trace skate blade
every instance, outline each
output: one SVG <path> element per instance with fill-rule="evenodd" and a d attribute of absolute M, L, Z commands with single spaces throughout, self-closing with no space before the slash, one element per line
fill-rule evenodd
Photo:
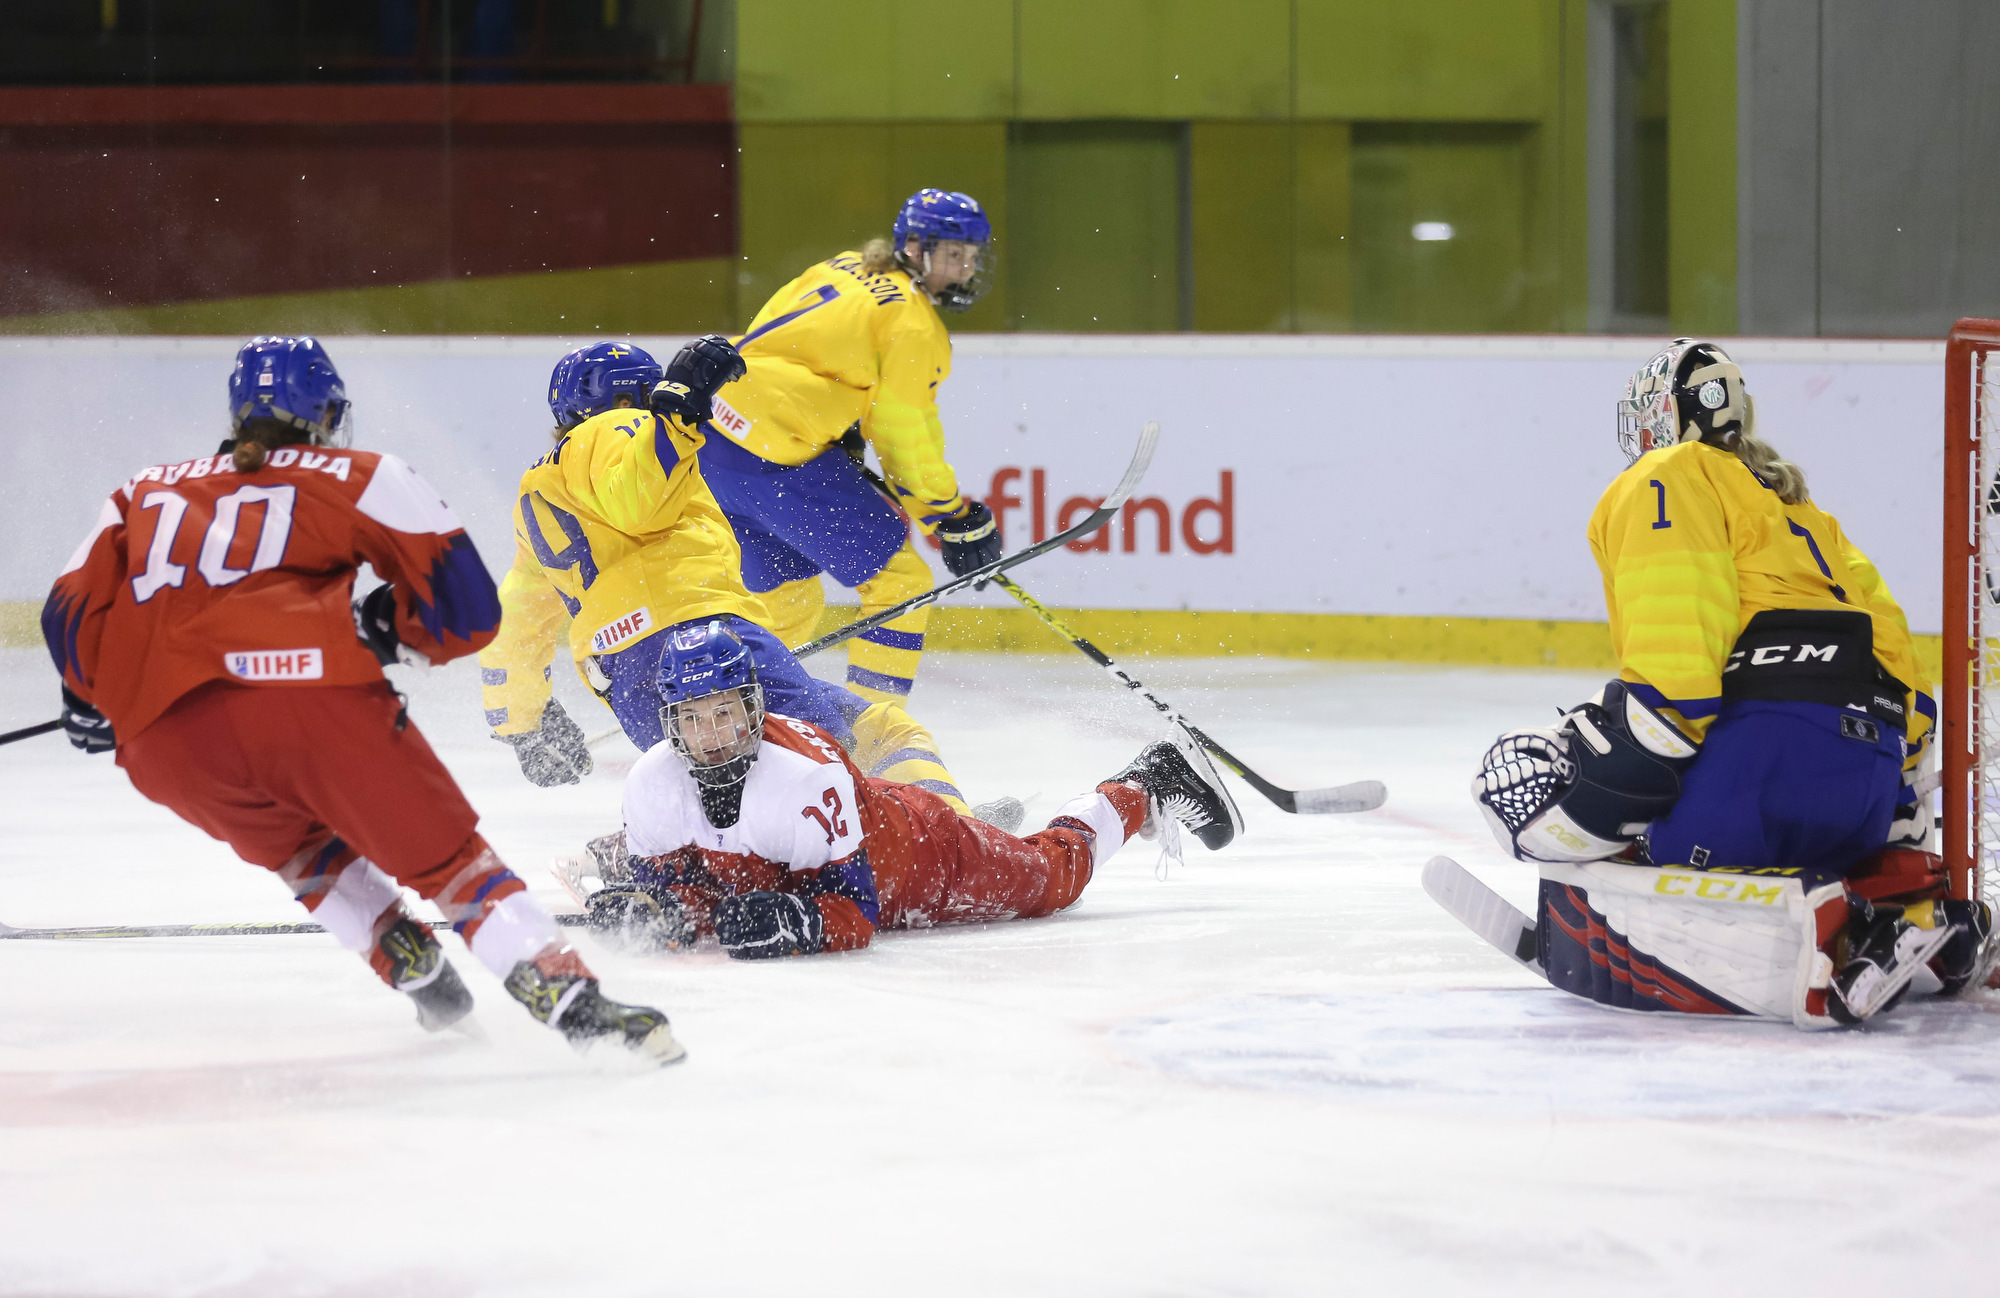
<path fill-rule="evenodd" d="M 1852 1001 L 1844 1000 L 1850 1013 L 1859 1021 L 1865 1022 L 1886 1007 L 1916 976 L 1952 935 L 1952 929 L 1948 926 L 1923 932 L 1921 937 L 1905 946 L 1898 942 L 1896 969 L 1864 984 L 1865 992 Z"/>
<path fill-rule="evenodd" d="M 1245 826 L 1240 810 L 1206 750 L 1181 724 L 1175 723 L 1168 739 L 1182 754 L 1197 775 L 1216 792 L 1226 814 L 1226 822 L 1190 831 L 1209 851 L 1219 850 L 1243 835 Z"/>

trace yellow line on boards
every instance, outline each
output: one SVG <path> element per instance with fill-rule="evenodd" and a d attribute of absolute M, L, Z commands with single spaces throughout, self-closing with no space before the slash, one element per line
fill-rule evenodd
<path fill-rule="evenodd" d="M 1059 609 L 1056 614 L 1077 633 L 1114 657 L 1218 657 L 1239 655 L 1341 661 L 1556 668 L 1613 671 L 1607 624 L 1523 619 L 1407 617 L 1366 615 Z M 931 608 L 925 646 L 941 650 L 1063 652 L 1063 641 L 1026 608 Z M 39 603 L 0 600 L 0 647 L 40 647 Z M 1933 682 L 1941 676 L 1941 636 L 1914 636 L 1919 659 Z M 853 606 L 828 606 L 814 635 L 826 633 L 858 617 Z"/>

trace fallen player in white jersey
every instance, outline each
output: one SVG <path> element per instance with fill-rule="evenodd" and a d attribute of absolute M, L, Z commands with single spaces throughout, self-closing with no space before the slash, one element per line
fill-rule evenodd
<path fill-rule="evenodd" d="M 1213 850 L 1230 841 L 1234 821 L 1215 773 L 1197 749 L 1155 743 L 1123 771 L 1062 806 L 1047 828 L 1020 838 L 953 809 L 920 786 L 864 777 L 828 734 L 801 720 L 766 713 L 749 653 L 721 622 L 673 632 L 660 680 L 669 743 L 655 746 L 634 766 L 625 791 L 625 854 L 600 841 L 592 866 L 559 873 L 588 908 L 592 928 L 616 944 L 645 952 L 685 947 L 711 931 L 732 958 L 762 958 L 866 947 L 876 929 L 1045 916 L 1073 904 L 1098 868 L 1130 837 L 1154 825 L 1184 825 Z"/>

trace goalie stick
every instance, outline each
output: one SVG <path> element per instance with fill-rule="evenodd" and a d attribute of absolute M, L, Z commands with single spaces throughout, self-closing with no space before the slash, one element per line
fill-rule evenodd
<path fill-rule="evenodd" d="M 1157 421 L 1144 424 L 1130 463 L 1118 485 L 1104 501 L 1080 522 L 1028 547 L 893 606 L 839 628 L 792 651 L 799 659 L 815 654 L 968 587 L 983 585 L 999 574 L 1066 543 L 1095 532 L 1112 519 L 1143 478 L 1155 450 L 1160 430 Z"/>
<path fill-rule="evenodd" d="M 1361 781 L 1334 787 L 1296 791 L 1283 788 L 1262 777 L 1121 668 L 1110 657 L 1062 623 L 1057 616 L 1006 575 L 995 575 L 991 580 L 1042 620 L 1046 625 L 1106 671 L 1125 688 L 1138 694 L 1264 797 L 1284 811 L 1296 814 L 1343 814 L 1370 810 L 1381 806 L 1387 797 L 1384 785 L 1378 781 Z"/>
<path fill-rule="evenodd" d="M 1427 862 L 1422 871 L 1422 885 L 1427 894 L 1456 919 L 1489 944 L 1535 974 L 1546 976 L 1538 958 L 1537 927 L 1524 915 L 1452 859 L 1438 855 Z"/>
<path fill-rule="evenodd" d="M 252 922 L 248 923 L 19 928 L 0 923 L 0 940 L 75 940 L 165 937 L 203 937 L 256 936 L 325 933 L 324 926 L 309 922 Z M 562 913 L 551 916 L 560 927 L 582 927 L 588 917 L 579 913 Z M 434 927 L 447 927 L 442 920 L 424 920 Z"/>

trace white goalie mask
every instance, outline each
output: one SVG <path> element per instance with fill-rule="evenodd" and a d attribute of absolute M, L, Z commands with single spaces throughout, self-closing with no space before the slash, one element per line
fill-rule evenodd
<path fill-rule="evenodd" d="M 1617 407 L 1618 444 L 1630 463 L 1648 452 L 1689 440 L 1754 428 L 1754 415 L 1740 369 L 1716 343 L 1683 337 L 1674 340 L 1631 377 Z"/>

